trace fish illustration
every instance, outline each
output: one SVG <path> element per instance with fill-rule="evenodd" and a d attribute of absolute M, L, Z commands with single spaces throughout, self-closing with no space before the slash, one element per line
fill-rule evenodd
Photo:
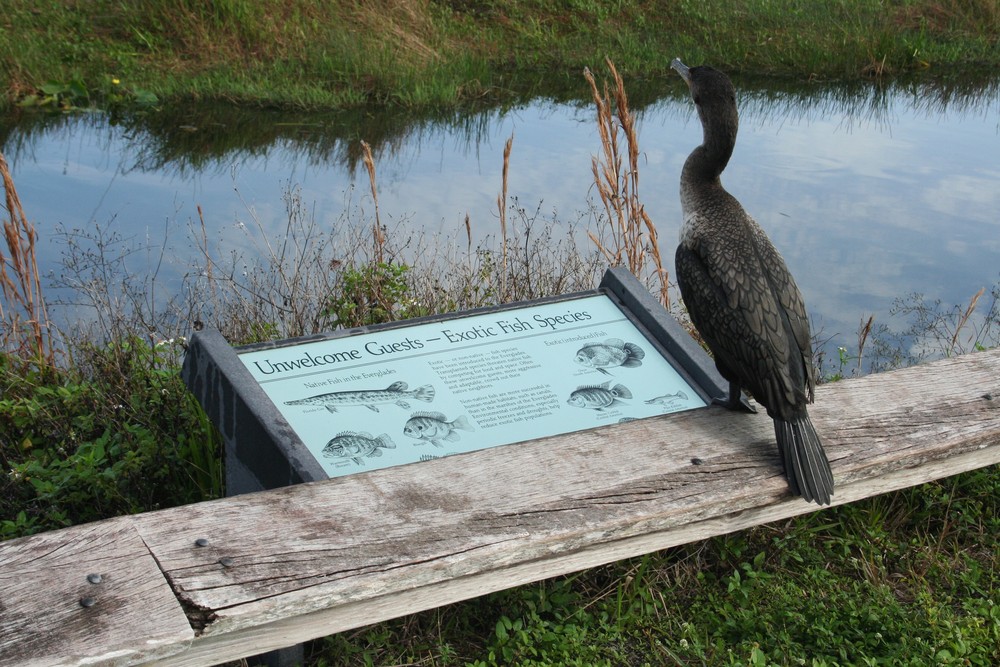
<path fill-rule="evenodd" d="M 437 447 L 442 447 L 441 439 L 451 442 L 459 440 L 460 436 L 455 429 L 470 431 L 474 430 L 464 415 L 452 421 L 448 421 L 444 414 L 435 412 L 418 412 L 413 414 L 404 427 L 403 432 L 406 436 L 430 442 Z"/>
<path fill-rule="evenodd" d="M 337 435 L 328 442 L 322 451 L 323 455 L 330 458 L 349 459 L 359 465 L 363 465 L 365 457 L 378 457 L 382 455 L 382 448 L 392 449 L 396 447 L 389 435 L 383 434 L 373 438 L 369 433 L 345 431 Z"/>
<path fill-rule="evenodd" d="M 628 368 L 640 366 L 645 355 L 644 349 L 633 343 L 628 343 L 616 338 L 611 338 L 599 343 L 593 343 L 585 345 L 577 351 L 575 361 L 583 366 L 595 369 L 605 374 L 610 375 L 606 368 L 622 366 Z"/>
<path fill-rule="evenodd" d="M 618 403 L 618 399 L 632 399 L 633 397 L 629 389 L 620 383 L 611 388 L 611 381 L 598 385 L 582 386 L 572 392 L 567 402 L 570 406 L 593 409 L 600 411 Z"/>
<path fill-rule="evenodd" d="M 687 394 L 683 391 L 678 391 L 675 393 L 656 397 L 645 401 L 646 404 L 653 404 L 665 407 L 670 407 L 678 400 L 687 400 L 688 398 Z"/>
<path fill-rule="evenodd" d="M 432 401 L 435 395 L 435 391 L 432 385 L 425 385 L 411 391 L 407 391 L 407 383 L 398 380 L 385 389 L 377 390 L 364 390 L 342 391 L 327 393 L 291 401 L 285 401 L 285 405 L 322 406 L 331 412 L 337 412 L 337 408 L 343 406 L 362 405 L 376 412 L 380 412 L 374 404 L 393 403 L 404 408 L 410 408 L 409 404 L 405 399 L 414 399 L 426 402 Z"/>

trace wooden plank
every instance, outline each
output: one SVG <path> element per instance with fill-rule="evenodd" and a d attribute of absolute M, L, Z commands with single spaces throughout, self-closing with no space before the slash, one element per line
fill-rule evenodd
<path fill-rule="evenodd" d="M 712 408 L 617 425 L 416 464 L 134 517 L 137 526 L 201 632 L 187 653 L 165 661 L 168 665 L 218 662 L 531 581 L 818 509 L 787 494 L 769 419 Z M 991 351 L 820 387 L 812 415 L 829 453 L 837 484 L 835 503 L 842 503 L 1000 461 L 1000 351 Z M 197 538 L 208 539 L 208 547 L 194 547 Z"/>
<path fill-rule="evenodd" d="M 182 608 L 128 517 L 0 543 L 0 665 L 61 665 L 84 664 L 126 665 L 162 657 L 187 649 L 194 635 Z"/>

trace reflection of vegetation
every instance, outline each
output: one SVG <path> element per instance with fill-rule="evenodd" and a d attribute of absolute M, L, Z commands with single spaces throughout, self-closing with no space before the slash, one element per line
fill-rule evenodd
<path fill-rule="evenodd" d="M 826 359 L 819 345 L 816 363 L 826 381 L 840 380 L 844 377 L 896 369 L 940 358 L 980 351 L 1000 346 L 1000 282 L 996 282 L 988 294 L 986 288 L 980 289 L 965 306 L 955 305 L 947 306 L 939 300 L 930 301 L 921 294 L 915 293 L 895 299 L 885 322 L 876 322 L 872 315 L 860 323 L 855 351 L 839 346 L 837 360 Z"/>
<path fill-rule="evenodd" d="M 932 359 L 983 350 L 1000 345 L 1000 282 L 997 282 L 988 295 L 982 288 L 965 307 L 958 305 L 947 306 L 939 300 L 929 301 L 923 295 L 915 293 L 902 298 L 897 298 L 889 315 L 903 320 L 905 324 L 903 330 L 894 330 L 885 323 L 877 327 L 873 334 L 875 345 L 870 366 L 873 373 L 915 364 Z"/>
<path fill-rule="evenodd" d="M 265 153 L 278 144 L 295 159 L 312 164 L 340 164 L 352 174 L 362 161 L 361 139 L 370 144 L 376 157 L 385 161 L 406 146 L 441 143 L 445 137 L 473 147 L 490 136 L 490 129 L 515 106 L 491 104 L 459 111 L 434 109 L 411 110 L 389 109 L 374 113 L 360 109 L 318 113 L 242 108 L 225 105 L 198 104 L 141 113 L 90 114 L 65 116 L 15 112 L 0 120 L 0 148 L 17 160 L 22 154 L 30 155 L 34 141 L 45 133 L 69 132 L 80 126 L 126 143 L 123 152 L 131 161 L 124 169 L 186 173 L 191 170 L 228 169 L 232 163 Z M 769 118 L 829 116 L 843 117 L 846 123 L 890 124 L 900 106 L 941 114 L 987 112 L 1000 104 L 1000 79 L 975 81 L 966 77 L 860 84 L 804 84 L 785 81 L 746 79 L 740 85 L 743 114 Z M 690 113 L 689 106 L 670 103 L 683 100 L 683 91 L 662 81 L 628 83 L 630 108 L 638 115 L 655 106 L 657 112 Z M 580 75 L 576 85 L 538 91 L 547 96 L 518 98 L 514 104 L 570 104 L 584 109 L 594 104 L 588 87 Z"/>

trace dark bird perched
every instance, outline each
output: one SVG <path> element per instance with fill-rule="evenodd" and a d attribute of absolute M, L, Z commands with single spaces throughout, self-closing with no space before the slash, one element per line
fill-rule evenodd
<path fill-rule="evenodd" d="M 748 389 L 774 421 L 776 440 L 792 493 L 819 505 L 829 504 L 833 490 L 833 477 L 828 460 L 807 412 L 807 404 L 813 402 L 815 382 L 810 331 L 803 299 L 782 258 L 760 227 L 722 186 L 720 177 L 733 152 L 739 125 L 734 87 L 726 75 L 708 66 L 688 67 L 676 58 L 671 65 L 687 82 L 703 127 L 703 143 L 692 151 L 683 167 L 680 192 L 684 219 L 675 258 L 677 279 L 684 303 L 697 330 L 712 351 L 720 374 L 730 383 L 729 396 L 715 401 L 731 409 L 753 409 L 742 398 L 742 388 Z"/>

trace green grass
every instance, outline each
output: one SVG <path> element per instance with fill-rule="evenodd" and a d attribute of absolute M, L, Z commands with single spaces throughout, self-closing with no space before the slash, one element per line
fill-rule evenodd
<path fill-rule="evenodd" d="M 972 69 L 1000 64 L 1000 11 L 995 0 L 828 0 L 812 3 L 790 0 L 709 3 L 693 0 L 664 3 L 651 0 L 565 0 L 412 0 L 326 3 L 316 0 L 266 4 L 242 0 L 153 2 L 144 0 L 70 2 L 7 0 L 0 22 L 0 67 L 6 103 L 44 99 L 43 86 L 78 84 L 63 102 L 80 106 L 163 100 L 221 100 L 254 105 L 310 108 L 366 105 L 445 106 L 527 92 L 544 80 L 600 65 L 608 55 L 631 77 L 665 77 L 671 59 L 678 55 L 691 62 L 709 62 L 729 70 L 799 77 L 849 78 L 923 70 Z"/>

